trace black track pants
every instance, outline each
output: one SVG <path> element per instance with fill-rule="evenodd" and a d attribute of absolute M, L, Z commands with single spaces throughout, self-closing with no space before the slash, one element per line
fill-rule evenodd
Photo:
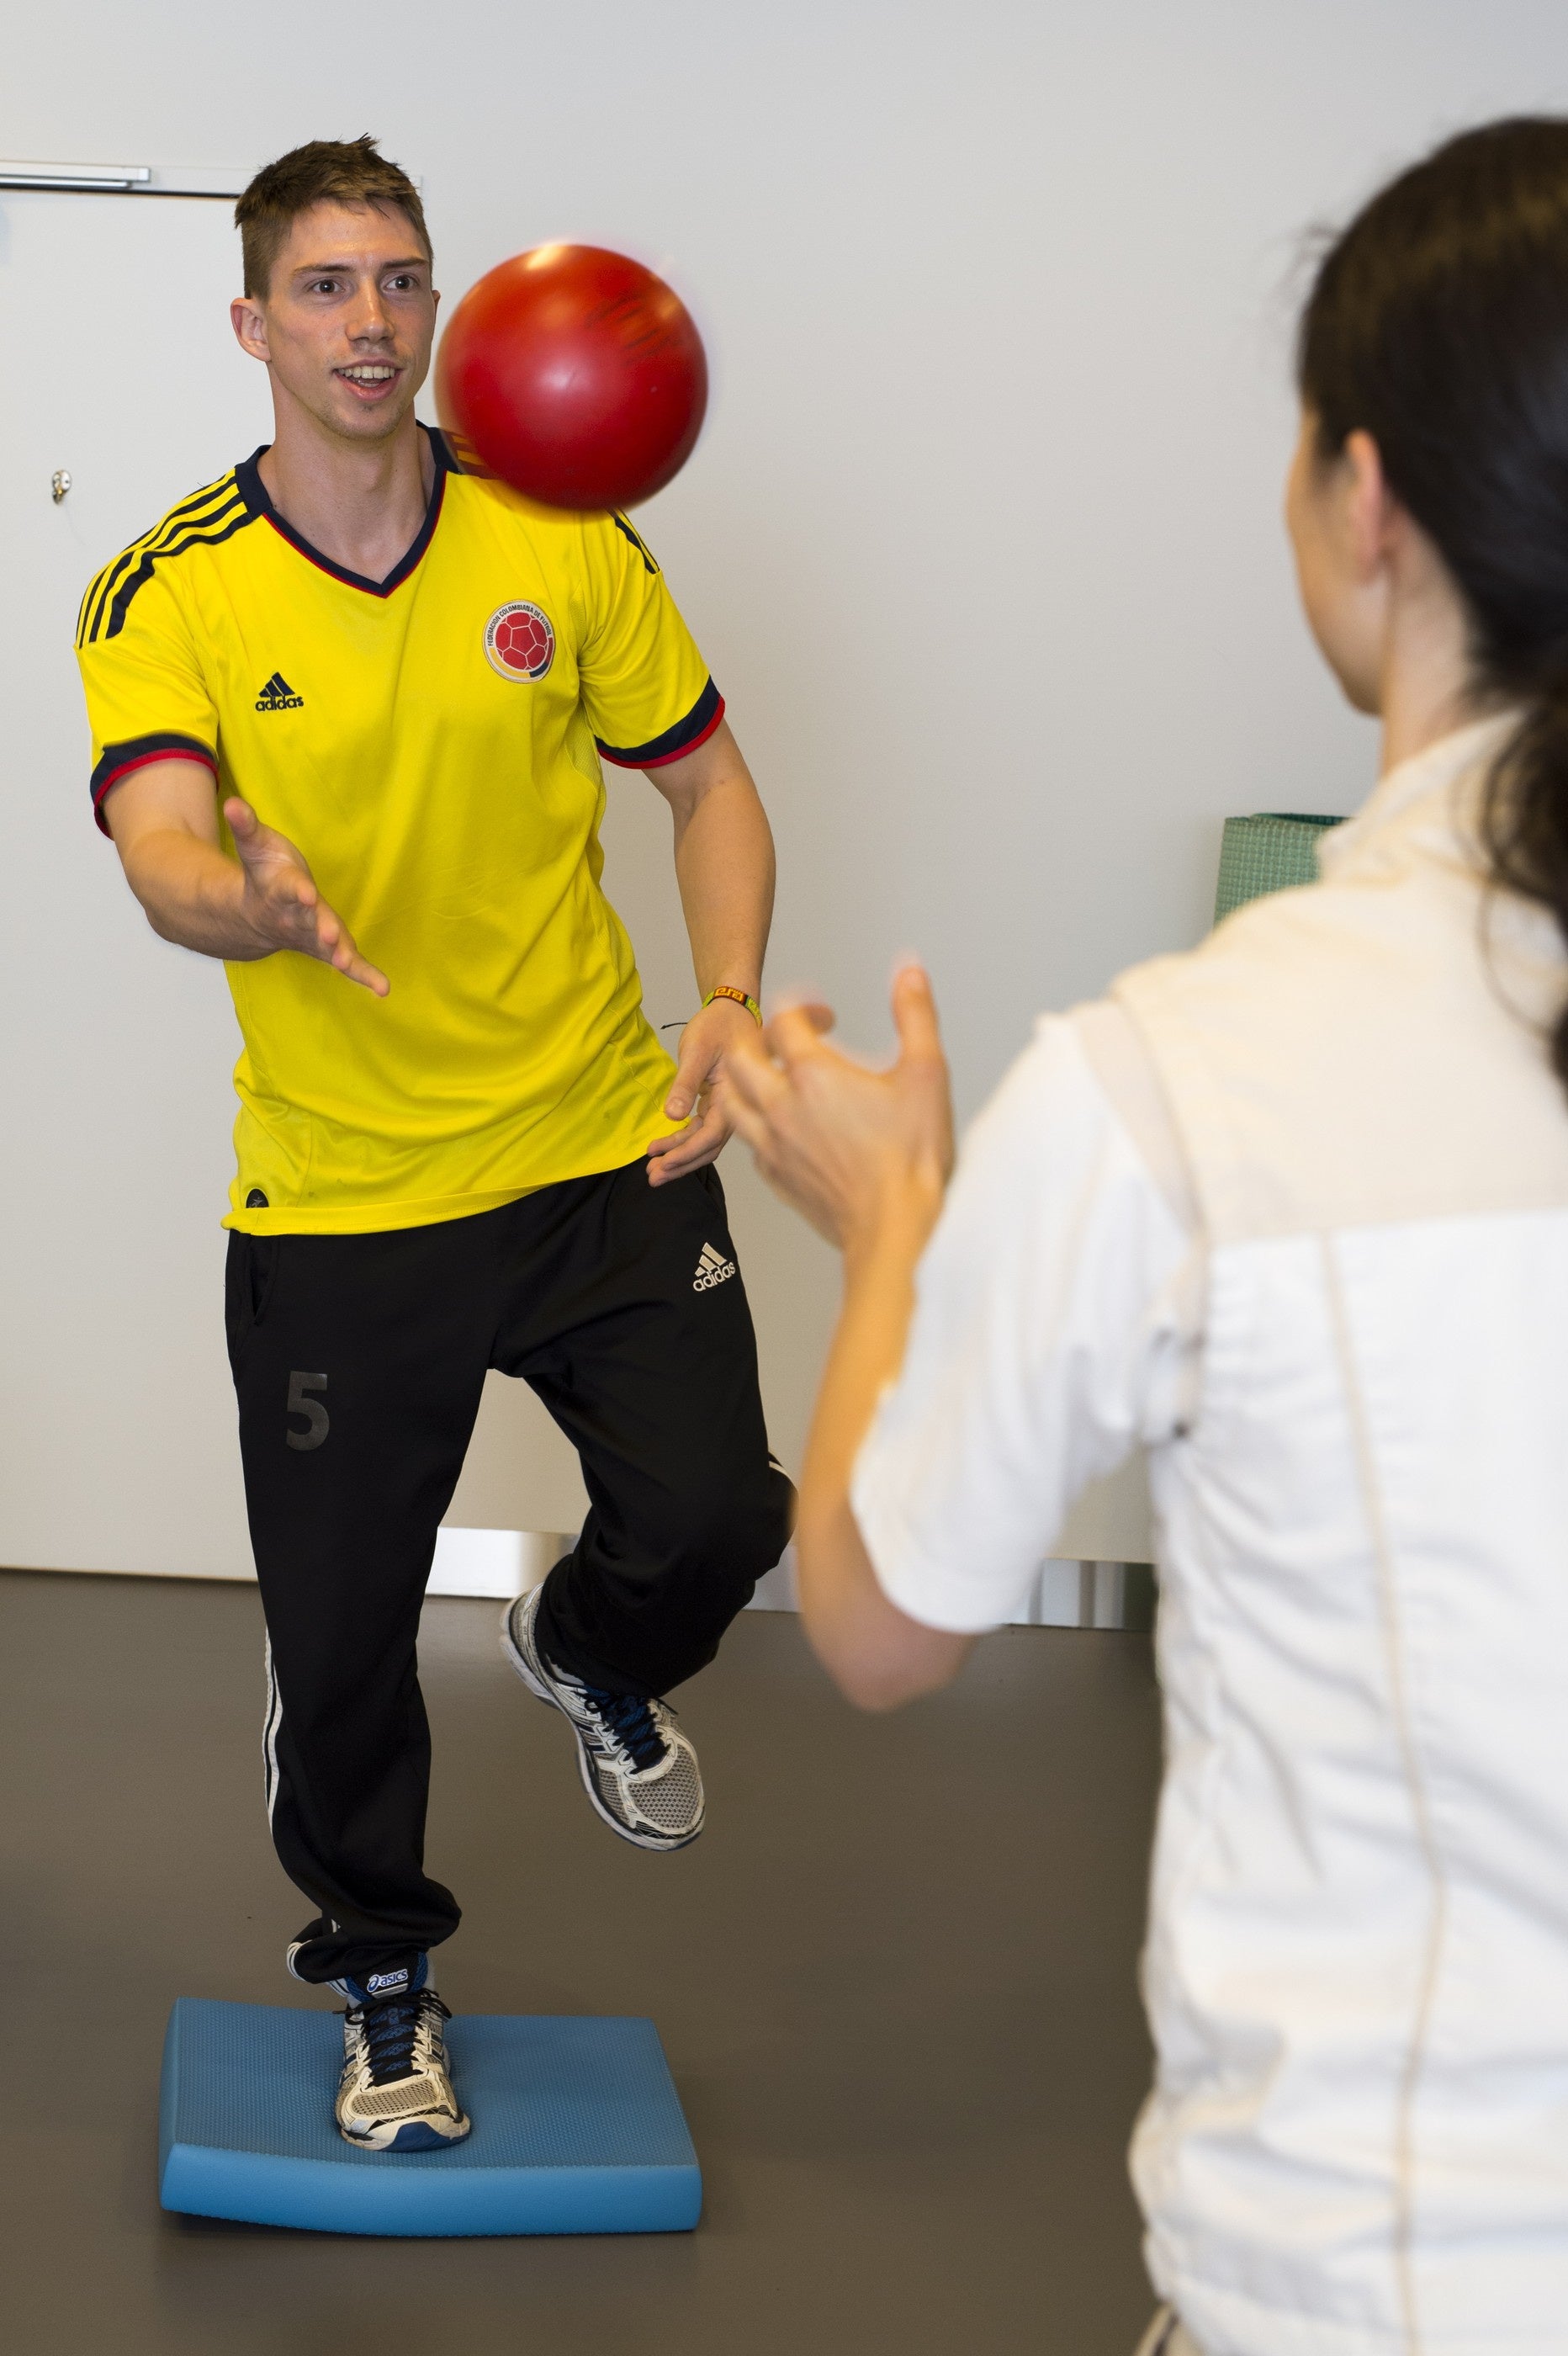
<path fill-rule="evenodd" d="M 230 1237 L 227 1307 L 250 1522 L 270 1642 L 266 1797 L 283 1869 L 320 1909 L 293 1966 L 310 1982 L 390 1967 L 449 1935 L 460 1918 L 453 1896 L 422 1870 L 430 1741 L 416 1666 L 417 1623 L 440 1519 L 451 1500 L 490 1366 L 528 1380 L 579 1450 L 592 1506 L 577 1547 L 547 1580 L 538 1632 L 548 1657 L 595 1685 L 645 1696 L 662 1694 L 703 1666 L 787 1538 L 793 1493 L 768 1454 L 751 1320 L 713 1170 L 655 1189 L 643 1164 L 548 1187 L 503 1208 L 434 1226 L 349 1237 Z"/>

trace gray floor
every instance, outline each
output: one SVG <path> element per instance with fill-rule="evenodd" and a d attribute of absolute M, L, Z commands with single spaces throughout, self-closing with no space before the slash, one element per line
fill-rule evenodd
<path fill-rule="evenodd" d="M 438 1756 L 428 1854 L 468 1909 L 439 1974 L 450 2002 L 475 2010 L 651 2012 L 658 2022 L 705 2169 L 707 2211 L 696 2235 L 593 2241 L 373 2243 L 177 2221 L 156 2208 L 154 2110 L 163 2022 L 176 1993 L 309 2002 L 281 1973 L 282 1945 L 307 1912 L 273 1864 L 260 1811 L 261 1614 L 253 1590 L 197 1583 L 0 1574 L 0 1904 L 4 1924 L 5 2130 L 0 2147 L 5 2344 L 36 2356 L 353 2356 L 626 2351 L 626 2356 L 1127 2356 L 1150 2310 L 1122 2154 L 1148 2066 L 1134 1982 L 1158 1740 L 1147 1638 L 1020 1628 L 987 1641 L 954 1692 L 888 1721 L 859 1719 L 830 1692 L 788 1615 L 746 1614 L 719 1663 L 681 1697 L 710 1787 L 709 1828 L 690 1853 L 649 1858 L 615 1841 L 588 1812 L 560 1723 L 527 1697 L 498 1658 L 495 1606 L 432 1601 L 421 1649 Z"/>

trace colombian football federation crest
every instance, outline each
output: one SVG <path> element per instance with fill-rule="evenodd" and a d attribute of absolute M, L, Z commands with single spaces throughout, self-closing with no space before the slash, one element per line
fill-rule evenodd
<path fill-rule="evenodd" d="M 504 678 L 519 681 L 538 681 L 550 669 L 555 649 L 555 635 L 549 619 L 537 605 L 524 601 L 509 601 L 496 609 L 485 626 L 485 653 L 494 669 Z"/>

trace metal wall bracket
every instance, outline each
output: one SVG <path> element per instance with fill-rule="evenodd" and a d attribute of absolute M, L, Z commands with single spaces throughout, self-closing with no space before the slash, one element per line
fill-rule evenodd
<path fill-rule="evenodd" d="M 0 188 L 232 199 L 242 192 L 249 176 L 240 171 L 219 168 L 190 168 L 103 163 L 29 161 L 0 158 Z"/>

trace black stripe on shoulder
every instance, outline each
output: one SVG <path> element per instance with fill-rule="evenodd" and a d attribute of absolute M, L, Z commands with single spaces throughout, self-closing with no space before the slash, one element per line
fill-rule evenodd
<path fill-rule="evenodd" d="M 136 566 L 115 590 L 101 633 L 105 639 L 115 637 L 123 630 L 129 607 L 139 589 L 152 578 L 155 565 L 183 554 L 194 547 L 213 547 L 222 544 L 239 531 L 258 519 L 244 502 L 238 502 L 239 511 L 231 514 L 224 509 L 222 521 L 215 519 L 213 528 L 196 528 L 172 542 L 145 550 Z M 99 636 L 99 623 L 95 620 L 91 637 Z"/>
<path fill-rule="evenodd" d="M 182 524 L 232 498 L 235 487 L 234 471 L 229 472 L 177 504 L 97 573 L 83 602 L 83 622 L 89 603 L 112 585 L 142 551 L 179 530 Z"/>
<path fill-rule="evenodd" d="M 96 573 L 90 582 L 81 600 L 78 615 L 75 636 L 75 646 L 79 651 L 83 645 L 87 615 L 101 575 Z"/>
<path fill-rule="evenodd" d="M 142 547 L 155 546 L 162 540 L 174 536 L 185 526 L 208 519 L 213 513 L 227 510 L 238 494 L 237 472 L 231 468 L 226 475 L 174 508 L 133 546 Z"/>
<path fill-rule="evenodd" d="M 203 531 L 230 516 L 244 503 L 239 490 L 231 490 L 229 496 L 196 515 L 160 528 L 126 550 L 101 579 L 101 586 L 87 632 L 89 644 L 103 632 L 106 616 L 112 611 L 109 600 L 117 591 L 132 565 L 165 553 L 187 531 Z"/>
<path fill-rule="evenodd" d="M 210 521 L 218 513 L 228 513 L 239 493 L 234 469 L 176 505 L 95 574 L 84 599 L 79 618 L 78 647 L 95 639 L 101 630 L 108 597 L 129 567 L 145 552 L 176 536 L 191 523 Z"/>
<path fill-rule="evenodd" d="M 617 511 L 612 511 L 611 519 L 615 527 L 638 552 L 649 574 L 657 574 L 661 570 L 645 541 L 624 516 Z"/>
<path fill-rule="evenodd" d="M 595 739 L 601 755 L 620 766 L 645 768 L 660 766 L 688 754 L 714 732 L 724 714 L 725 704 L 710 676 L 697 701 L 683 719 L 654 739 L 635 747 L 613 747 Z"/>
<path fill-rule="evenodd" d="M 438 429 L 421 425 L 431 444 L 438 466 L 444 473 L 483 480 L 495 481 L 500 479 L 484 463 L 473 444 L 450 429 Z"/>
<path fill-rule="evenodd" d="M 139 541 L 100 570 L 90 584 L 79 616 L 77 644 L 79 650 L 95 633 L 96 624 L 101 617 L 102 605 L 114 583 L 143 545 Z"/>

